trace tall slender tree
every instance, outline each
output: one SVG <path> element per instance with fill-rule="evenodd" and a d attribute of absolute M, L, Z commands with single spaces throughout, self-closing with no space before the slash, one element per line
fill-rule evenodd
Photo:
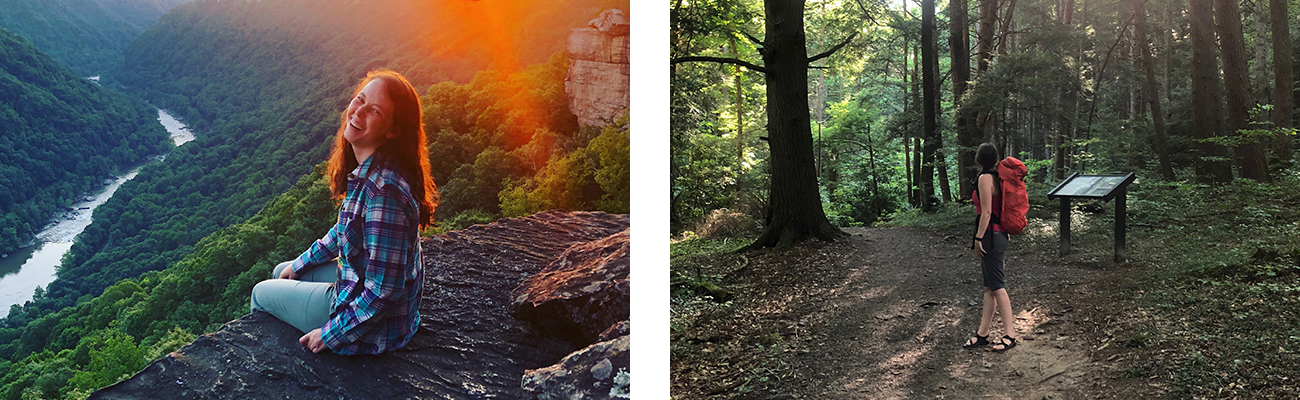
<path fill-rule="evenodd" d="M 1282 128 L 1293 128 L 1292 120 L 1294 88 L 1293 73 L 1293 56 L 1290 31 L 1288 26 L 1289 10 L 1287 0 L 1269 0 L 1270 20 L 1274 66 L 1274 100 L 1273 121 L 1276 126 Z M 1285 165 L 1289 165 L 1293 157 L 1293 150 L 1292 139 L 1288 134 L 1275 139 L 1273 147 L 1274 153 Z"/>
<path fill-rule="evenodd" d="M 1143 83 L 1144 97 L 1148 103 L 1153 125 L 1153 148 L 1156 153 L 1159 165 L 1159 173 L 1165 179 L 1171 181 L 1175 179 L 1166 144 L 1166 129 L 1154 72 L 1154 64 L 1146 31 L 1147 27 L 1146 10 L 1144 6 L 1145 0 L 1132 0 L 1135 22 L 1135 42 L 1139 47 L 1143 72 L 1145 76 Z"/>
<path fill-rule="evenodd" d="M 954 122 L 957 138 L 958 195 L 963 195 L 974 191 L 974 173 L 973 164 L 974 152 L 979 143 L 978 133 L 974 129 L 975 115 L 960 104 L 961 98 L 967 91 L 970 79 L 970 47 L 968 37 L 968 4 L 966 0 L 950 0 L 948 4 L 949 24 L 949 41 L 951 72 L 953 84 L 953 102 L 956 106 Z"/>
<path fill-rule="evenodd" d="M 737 58 L 690 56 L 673 59 L 670 63 L 695 62 L 716 62 L 740 65 L 763 74 L 765 79 L 771 171 L 771 183 L 764 232 L 745 249 L 770 247 L 787 248 L 800 241 L 813 237 L 825 240 L 834 240 L 847 234 L 830 224 L 822 207 L 819 192 L 809 109 L 808 70 L 810 63 L 832 55 L 856 37 L 856 32 L 831 49 L 813 56 L 807 55 L 803 0 L 764 0 L 765 36 L 762 40 L 749 36 L 759 49 L 764 64 L 760 66 Z"/>
<path fill-rule="evenodd" d="M 922 94 L 923 134 L 924 140 L 922 168 L 921 174 L 922 200 L 923 210 L 930 211 L 936 197 L 934 181 L 936 154 L 942 143 L 937 127 L 937 99 L 936 92 L 937 86 L 935 82 L 937 73 L 937 48 L 935 36 L 935 7 L 934 0 L 921 0 L 922 13 L 921 26 L 921 56 L 920 63 L 922 71 Z"/>
<path fill-rule="evenodd" d="M 993 41 L 995 34 L 998 6 L 998 0 L 979 0 L 979 22 L 977 34 L 977 70 L 980 75 L 984 74 L 990 66 L 993 57 L 994 47 Z M 992 139 L 991 124 L 992 113 L 982 112 L 976 116 L 976 124 L 979 131 L 980 141 L 988 141 Z"/>
<path fill-rule="evenodd" d="M 1222 145 L 1206 142 L 1204 140 L 1223 136 L 1221 99 L 1222 93 L 1215 49 L 1214 17 L 1212 0 L 1189 0 L 1189 11 L 1190 34 L 1192 45 L 1192 128 L 1193 138 L 1197 141 L 1195 147 L 1199 153 L 1194 162 L 1198 181 L 1207 182 L 1226 182 L 1232 180 L 1231 163 L 1227 162 L 1229 155 L 1227 149 Z"/>
<path fill-rule="evenodd" d="M 1215 0 L 1215 22 L 1222 50 L 1223 62 L 1224 85 L 1226 92 L 1229 136 L 1239 136 L 1241 131 L 1250 129 L 1249 111 L 1253 104 L 1241 20 L 1241 11 L 1237 0 Z M 1241 142 L 1235 147 L 1236 161 L 1242 177 L 1264 182 L 1269 181 L 1263 143 L 1253 138 L 1242 138 Z"/>

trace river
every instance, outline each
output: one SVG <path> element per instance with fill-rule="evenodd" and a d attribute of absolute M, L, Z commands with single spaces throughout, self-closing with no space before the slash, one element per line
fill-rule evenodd
<path fill-rule="evenodd" d="M 72 247 L 74 238 L 91 224 L 93 209 L 107 201 L 123 183 L 134 178 L 143 164 L 88 194 L 64 211 L 53 216 L 51 223 L 38 232 L 33 245 L 18 249 L 0 259 L 0 315 L 7 315 L 12 305 L 20 305 L 32 299 L 36 288 L 43 288 L 56 278 L 56 270 L 64 254 Z M 159 109 L 159 120 L 177 147 L 194 140 L 195 136 L 185 125 L 166 112 Z M 151 157 L 151 160 L 161 160 L 165 155 Z"/>

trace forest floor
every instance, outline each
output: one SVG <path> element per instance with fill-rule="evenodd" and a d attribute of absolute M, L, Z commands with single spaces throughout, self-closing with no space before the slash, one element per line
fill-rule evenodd
<path fill-rule="evenodd" d="M 1102 261 L 1097 257 L 1070 257 L 1064 263 L 1054 254 L 1030 251 L 1013 237 L 1008 249 L 1006 275 L 1021 345 L 1001 354 L 987 348 L 963 349 L 961 345 L 978 327 L 983 299 L 977 260 L 963 246 L 967 238 L 944 234 L 934 229 L 906 227 L 900 228 L 844 228 L 852 236 L 832 243 L 809 241 L 783 253 L 764 252 L 714 254 L 707 260 L 674 260 L 674 268 L 706 277 L 714 273 L 730 292 L 715 291 L 715 297 L 735 296 L 746 301 L 716 303 L 708 295 L 674 304 L 672 394 L 676 398 L 838 399 L 845 398 L 896 399 L 906 398 L 1013 399 L 1131 398 L 1139 392 L 1160 391 L 1141 379 L 1110 379 L 1126 358 L 1122 349 L 1134 343 L 1108 336 L 1110 316 L 1126 307 L 1109 294 L 1133 273 L 1134 267 Z M 1000 320 L 996 316 L 990 340 L 1002 336 Z"/>

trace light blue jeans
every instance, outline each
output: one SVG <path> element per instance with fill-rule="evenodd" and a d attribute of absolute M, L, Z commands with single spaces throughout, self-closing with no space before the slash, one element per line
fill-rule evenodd
<path fill-rule="evenodd" d="M 335 284 L 339 275 L 338 263 L 325 263 L 312 266 L 302 271 L 297 279 L 278 279 L 282 270 L 290 267 L 292 261 L 278 264 L 273 270 L 271 279 L 260 282 L 253 289 L 250 301 L 250 311 L 265 311 L 290 324 L 304 333 L 320 328 L 328 321 L 332 304 L 336 296 Z"/>

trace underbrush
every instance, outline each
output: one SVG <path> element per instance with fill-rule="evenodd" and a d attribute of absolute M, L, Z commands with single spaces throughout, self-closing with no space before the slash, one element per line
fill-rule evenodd
<path fill-rule="evenodd" d="M 829 244 L 813 240 L 781 253 L 760 251 L 741 253 L 735 252 L 753 239 L 706 239 L 688 235 L 672 242 L 670 246 L 671 283 L 670 296 L 670 345 L 672 384 L 672 398 L 751 398 L 768 396 L 783 383 L 795 378 L 797 372 L 789 359 L 796 344 L 791 339 L 800 327 L 787 323 L 805 285 L 815 284 L 817 279 L 809 276 L 808 264 L 824 265 L 827 252 L 819 251 Z"/>
<path fill-rule="evenodd" d="M 1172 398 L 1227 397 L 1271 398 L 1300 398 L 1300 312 L 1295 311 L 1300 304 L 1300 179 L 1294 171 L 1271 185 L 1244 180 L 1215 185 L 1180 182 L 1138 182 L 1129 188 L 1127 261 L 1138 271 L 1130 281 L 1120 285 L 1113 296 L 1117 303 L 1108 305 L 1113 335 L 1121 341 L 1126 365 L 1116 369 L 1119 378 Z M 1072 237 L 1092 241 L 1076 247 L 1096 255 L 1108 253 L 1114 216 L 1112 201 L 1089 213 L 1076 206 L 1074 219 L 1082 229 Z M 1066 260 L 1085 261 L 1077 255 Z"/>

